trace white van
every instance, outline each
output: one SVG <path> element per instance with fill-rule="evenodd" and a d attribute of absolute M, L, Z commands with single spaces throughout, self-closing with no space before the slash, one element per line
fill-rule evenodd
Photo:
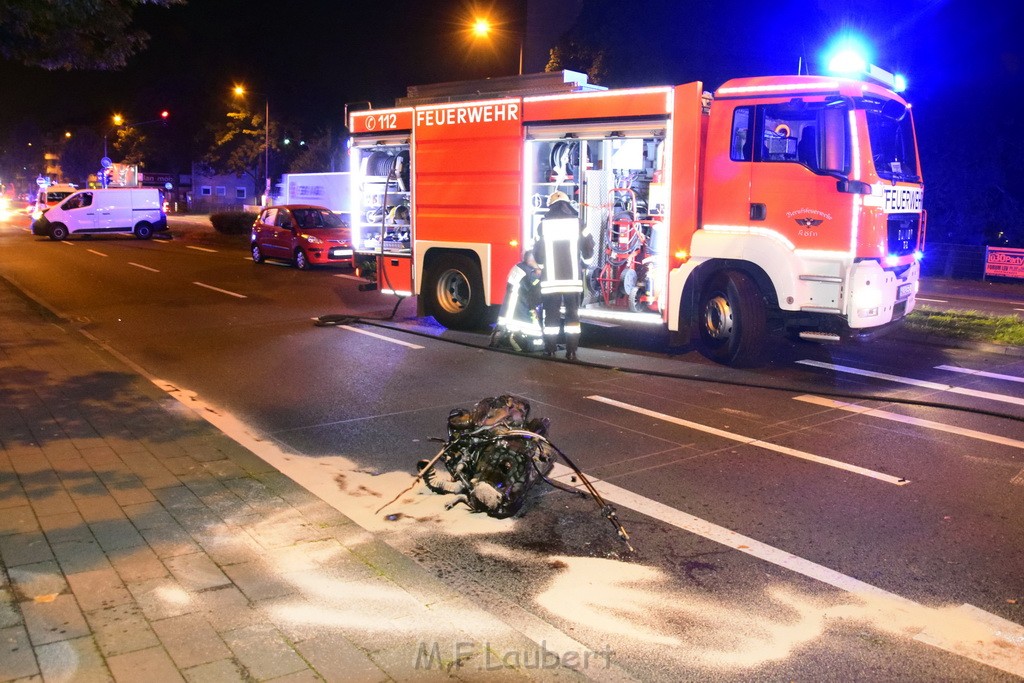
<path fill-rule="evenodd" d="M 32 225 L 33 235 L 44 235 L 59 241 L 76 234 L 132 233 L 139 239 L 149 239 L 155 231 L 167 231 L 167 220 L 163 208 L 163 193 L 155 188 L 108 188 L 77 191 L 43 213 Z"/>

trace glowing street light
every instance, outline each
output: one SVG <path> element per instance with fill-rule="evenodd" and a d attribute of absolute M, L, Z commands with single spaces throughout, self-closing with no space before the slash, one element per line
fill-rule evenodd
<path fill-rule="evenodd" d="M 485 39 L 491 36 L 496 30 L 492 25 L 490 20 L 485 17 L 477 17 L 474 21 L 471 28 L 472 34 L 477 38 Z M 524 36 L 519 35 L 519 52 L 518 75 L 522 75 L 523 71 L 523 48 Z"/>
<path fill-rule="evenodd" d="M 266 178 L 265 183 L 264 206 L 269 205 L 269 200 L 271 188 L 271 182 L 269 170 L 269 152 L 270 148 L 269 135 L 269 97 L 264 94 L 265 102 L 265 174 Z M 233 92 L 236 97 L 244 97 L 248 92 L 243 85 L 237 84 L 233 87 Z M 256 95 L 262 93 L 252 93 Z"/>

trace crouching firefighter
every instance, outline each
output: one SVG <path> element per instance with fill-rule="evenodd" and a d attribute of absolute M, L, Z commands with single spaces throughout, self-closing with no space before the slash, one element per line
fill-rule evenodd
<path fill-rule="evenodd" d="M 504 301 L 500 309 L 497 324 L 491 338 L 491 347 L 506 343 L 516 351 L 529 351 L 538 350 L 543 347 L 543 335 L 538 309 L 541 303 L 540 280 L 540 271 L 533 252 L 529 250 L 523 253 L 522 261 L 515 265 L 509 272 Z"/>
<path fill-rule="evenodd" d="M 549 196 L 547 213 L 539 226 L 535 257 L 542 270 L 540 287 L 543 301 L 543 330 L 546 356 L 555 356 L 560 331 L 564 333 L 567 360 L 576 360 L 581 329 L 578 310 L 583 291 L 580 258 L 592 258 L 594 246 L 593 237 L 587 233 L 582 233 L 578 213 L 572 206 L 568 197 L 564 192 L 556 191 Z M 564 323 L 560 319 L 564 310 Z"/>

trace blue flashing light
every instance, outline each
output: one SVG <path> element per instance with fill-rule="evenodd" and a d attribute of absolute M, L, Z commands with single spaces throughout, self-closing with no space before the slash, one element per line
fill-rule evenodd
<path fill-rule="evenodd" d="M 860 74 L 866 71 L 867 67 L 867 62 L 861 54 L 851 49 L 845 49 L 836 53 L 829 61 L 828 68 L 830 72 L 838 74 Z"/>
<path fill-rule="evenodd" d="M 894 83 L 893 90 L 896 92 L 904 92 L 907 87 L 907 81 L 906 77 L 902 74 L 895 74 L 894 79 Z"/>
<path fill-rule="evenodd" d="M 920 250 L 916 250 L 914 253 L 914 257 L 916 261 L 920 261 L 923 260 L 924 256 L 924 252 Z"/>
<path fill-rule="evenodd" d="M 863 74 L 868 70 L 870 62 L 869 50 L 862 40 L 854 36 L 844 35 L 833 44 L 826 53 L 827 57 L 825 61 L 829 72 L 839 75 L 852 75 Z"/>

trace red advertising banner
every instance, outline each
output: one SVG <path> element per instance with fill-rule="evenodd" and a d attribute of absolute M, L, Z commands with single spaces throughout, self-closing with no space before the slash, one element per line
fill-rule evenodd
<path fill-rule="evenodd" d="M 1024 278 L 1024 249 L 992 247 L 986 247 L 985 275 L 1018 278 Z"/>

